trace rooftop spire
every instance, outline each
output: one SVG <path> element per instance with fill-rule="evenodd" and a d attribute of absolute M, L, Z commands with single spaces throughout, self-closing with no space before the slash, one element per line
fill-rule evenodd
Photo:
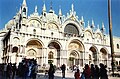
<path fill-rule="evenodd" d="M 52 0 L 51 2 L 50 9 L 52 9 Z"/>
<path fill-rule="evenodd" d="M 104 28 L 104 23 L 102 21 L 102 28 Z"/>
<path fill-rule="evenodd" d="M 46 7 L 45 2 L 44 0 L 43 11 L 46 12 Z"/>
<path fill-rule="evenodd" d="M 90 25 L 88 20 L 88 28 L 90 28 Z"/>
<path fill-rule="evenodd" d="M 26 0 L 23 0 L 23 4 L 21 5 L 26 6 Z"/>
<path fill-rule="evenodd" d="M 35 7 L 35 13 L 39 12 L 38 11 L 38 9 L 36 5 Z"/>
<path fill-rule="evenodd" d="M 92 21 L 91 29 L 92 28 L 94 28 L 95 27 L 93 18 Z"/>
<path fill-rule="evenodd" d="M 82 15 L 81 20 L 83 23 L 84 21 L 84 19 Z"/>
<path fill-rule="evenodd" d="M 71 7 L 73 13 L 74 10 L 74 5 L 72 3 Z"/>
<path fill-rule="evenodd" d="M 92 18 L 92 26 L 94 26 L 94 20 Z"/>
<path fill-rule="evenodd" d="M 61 6 L 59 9 L 59 15 L 61 16 L 62 15 Z"/>
<path fill-rule="evenodd" d="M 97 26 L 97 27 L 99 31 L 99 23 Z"/>
<path fill-rule="evenodd" d="M 51 4 L 50 8 L 49 13 L 53 13 L 52 5 L 52 1 L 51 0 Z"/>
<path fill-rule="evenodd" d="M 101 27 L 102 32 L 106 32 L 105 31 L 104 23 L 102 21 L 102 29 Z"/>

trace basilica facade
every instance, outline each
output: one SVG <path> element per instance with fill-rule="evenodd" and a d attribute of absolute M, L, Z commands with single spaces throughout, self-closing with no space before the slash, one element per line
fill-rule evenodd
<path fill-rule="evenodd" d="M 55 14 L 55 13 L 51 5 L 49 12 L 46 11 L 46 7 L 44 3 L 43 5 L 42 12 L 40 15 L 37 10 L 37 6 L 36 5 L 35 10 L 31 15 L 27 16 L 28 10 L 26 0 L 23 0 L 23 2 L 18 13 L 6 24 L 4 29 L 0 31 L 1 35 L 1 48 L 3 49 L 1 55 L 1 59 L 3 63 L 7 63 L 11 62 L 13 63 L 17 63 L 21 62 L 23 58 L 30 59 L 36 59 L 38 64 L 40 65 L 52 63 L 57 66 L 64 64 L 68 65 L 66 66 L 78 65 L 82 67 L 85 64 L 94 64 L 98 65 L 99 63 L 103 63 L 108 66 L 111 66 L 111 49 L 109 40 L 109 36 L 105 34 L 104 22 L 101 27 L 99 24 L 95 30 L 95 28 L 94 22 L 92 19 L 92 23 L 87 22 L 85 26 L 85 24 L 83 16 L 82 15 L 80 20 L 79 20 L 74 9 L 74 5 L 72 3 L 70 12 L 66 15 L 66 16 L 62 14 L 62 10 L 60 8 L 59 10 L 59 14 Z M 117 64 L 120 64 L 119 52 L 119 48 L 117 54 L 118 57 L 117 62 L 118 60 Z M 116 38 L 117 44 L 118 48 L 120 43 L 120 42 L 118 37 Z"/>

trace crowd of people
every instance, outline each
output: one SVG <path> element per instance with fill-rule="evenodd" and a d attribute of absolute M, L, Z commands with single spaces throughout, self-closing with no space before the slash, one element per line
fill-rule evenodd
<path fill-rule="evenodd" d="M 32 79 L 36 79 L 36 77 L 38 69 L 36 60 L 32 59 L 28 60 L 29 59 L 24 59 L 18 64 L 20 65 L 16 66 L 16 63 L 7 63 L 9 64 L 4 63 L 4 71 L 3 75 L 4 79 L 16 79 L 16 77 L 18 77 L 22 79 L 28 79 L 26 78 Z"/>
<path fill-rule="evenodd" d="M 73 67 L 73 71 L 75 71 L 74 75 L 75 79 L 108 79 L 107 71 L 106 67 L 107 69 L 107 66 L 101 63 L 98 65 L 100 66 L 92 64 L 90 66 L 87 64 L 86 63 L 82 71 L 81 71 L 77 66 L 75 70 Z M 55 71 L 53 64 L 50 64 L 50 69 L 49 67 L 48 75 L 49 79 L 54 79 L 54 75 Z M 60 68 L 62 72 L 62 79 L 65 79 L 65 73 L 66 67 L 64 63 Z"/>
<path fill-rule="evenodd" d="M 107 70 L 106 68 L 107 66 L 101 63 L 100 63 L 99 67 L 100 66 L 99 68 L 98 65 L 91 64 L 91 65 L 90 67 L 87 63 L 83 69 L 83 71 L 81 74 L 79 69 L 78 68 L 74 75 L 75 77 L 75 79 L 108 79 Z"/>
<path fill-rule="evenodd" d="M 4 69 L 4 79 L 16 79 L 16 76 L 22 79 L 36 79 L 37 71 L 38 73 L 38 68 L 37 61 L 35 59 L 31 59 L 29 60 L 25 59 L 21 61 L 17 67 L 16 64 L 17 63 L 12 63 L 14 64 L 10 63 L 6 64 L 5 62 L 4 67 L 3 71 Z M 98 65 L 100 66 L 92 64 L 91 65 L 85 64 L 85 65 L 83 69 L 84 70 L 79 69 L 79 67 L 75 67 L 76 69 L 73 68 L 73 71 L 75 71 L 74 75 L 75 79 L 108 79 L 107 71 L 106 67 L 107 69 L 107 66 L 101 63 Z M 55 71 L 56 70 L 54 65 L 51 63 L 48 71 L 48 79 L 54 79 L 54 75 Z M 60 70 L 62 71 L 62 79 L 65 79 L 65 72 L 67 69 L 65 64 L 64 64 L 60 66 Z"/>

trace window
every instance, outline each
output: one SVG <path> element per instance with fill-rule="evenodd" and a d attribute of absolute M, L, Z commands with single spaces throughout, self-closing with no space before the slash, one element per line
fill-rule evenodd
<path fill-rule="evenodd" d="M 53 59 L 53 52 L 51 50 L 48 55 L 48 59 Z"/>
<path fill-rule="evenodd" d="M 117 49 L 119 49 L 119 44 L 117 44 Z"/>

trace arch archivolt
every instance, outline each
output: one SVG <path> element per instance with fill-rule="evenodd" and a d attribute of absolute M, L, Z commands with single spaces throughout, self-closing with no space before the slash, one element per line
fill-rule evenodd
<path fill-rule="evenodd" d="M 104 47 L 100 49 L 100 62 L 106 64 L 107 64 L 108 54 L 109 56 L 108 51 L 105 47 Z"/>
<path fill-rule="evenodd" d="M 82 40 L 76 37 L 69 39 L 66 45 L 65 49 L 69 50 L 75 48 L 73 49 L 79 49 L 80 51 L 84 51 L 85 49 L 83 42 L 81 41 Z M 76 48 L 76 47 L 77 47 L 78 48 Z"/>
<path fill-rule="evenodd" d="M 36 57 L 34 58 L 38 57 L 42 57 L 44 50 L 44 45 L 42 41 L 38 39 L 32 38 L 30 39 L 28 39 L 26 43 L 26 52 L 25 50 L 26 54 L 26 57 L 29 58 L 33 58 Z M 33 55 L 33 56 L 32 57 L 32 55 Z"/>
<path fill-rule="evenodd" d="M 64 49 L 63 48 L 60 42 L 56 40 L 52 40 L 48 42 L 48 45 L 53 42 L 54 42 L 59 45 L 60 49 Z"/>
<path fill-rule="evenodd" d="M 80 51 L 76 50 L 73 50 L 69 51 L 69 57 L 73 57 L 77 59 L 80 59 Z"/>
<path fill-rule="evenodd" d="M 34 58 L 36 59 L 37 53 L 35 49 L 31 48 L 32 49 L 27 50 L 26 57 L 27 58 L 31 59 Z"/>
<path fill-rule="evenodd" d="M 79 32 L 79 36 L 82 32 L 82 29 L 81 29 L 79 24 L 77 22 L 70 20 L 69 20 L 65 22 L 62 27 L 63 27 L 62 30 L 64 34 L 64 31 L 65 27 L 69 24 L 73 24 L 78 30 Z"/>
<path fill-rule="evenodd" d="M 58 24 L 55 22 L 50 22 L 48 23 L 47 24 L 47 29 L 50 29 L 59 30 Z"/>
<path fill-rule="evenodd" d="M 42 26 L 41 20 L 37 17 L 31 17 L 28 21 L 27 25 L 31 26 L 40 27 Z M 37 24 L 37 25 L 36 26 L 36 24 Z"/>
<path fill-rule="evenodd" d="M 40 46 L 42 47 L 40 48 L 44 48 L 44 43 L 40 40 L 36 38 L 32 38 L 27 40 L 25 46 L 26 44 L 26 48 L 29 43 L 33 43 L 34 45 L 34 43 Z"/>
<path fill-rule="evenodd" d="M 20 39 L 18 37 L 14 37 L 13 40 L 13 44 L 14 46 L 18 46 L 20 43 Z"/>

